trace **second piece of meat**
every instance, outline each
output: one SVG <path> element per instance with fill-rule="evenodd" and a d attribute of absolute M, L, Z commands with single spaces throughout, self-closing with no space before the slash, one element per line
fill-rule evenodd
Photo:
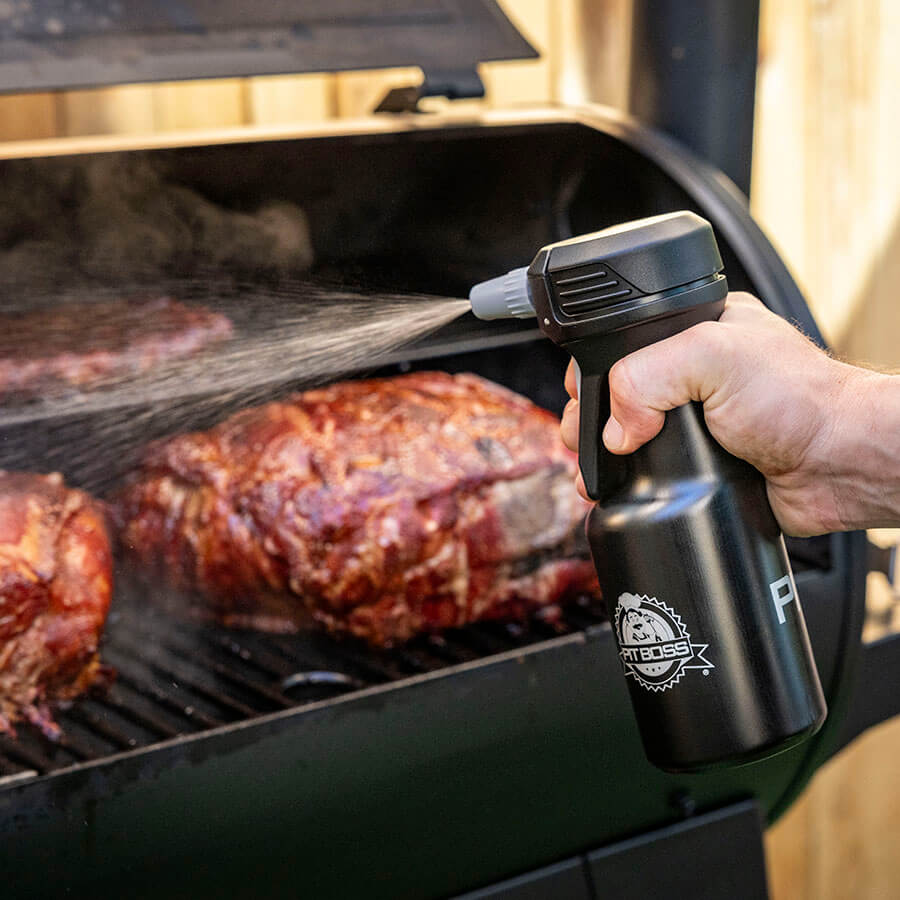
<path fill-rule="evenodd" d="M 386 379 L 340 383 L 239 413 L 208 432 L 183 435 L 153 446 L 118 503 L 125 549 L 142 567 L 201 597 L 193 612 L 231 624 L 283 631 L 294 630 L 311 616 L 334 631 L 348 632 L 379 645 L 391 645 L 418 634 L 486 619 L 512 619 L 581 591 L 597 591 L 592 563 L 573 554 L 573 533 L 587 509 L 574 490 L 575 459 L 559 439 L 557 418 L 524 398 L 475 376 L 431 372 Z"/>
<path fill-rule="evenodd" d="M 17 720 L 27 719 L 53 737 L 58 731 L 49 705 L 73 698 L 104 677 L 97 650 L 110 602 L 112 587 L 112 556 L 101 505 L 81 491 L 66 487 L 60 474 L 45 475 L 0 471 L 0 732 L 12 731 Z"/>

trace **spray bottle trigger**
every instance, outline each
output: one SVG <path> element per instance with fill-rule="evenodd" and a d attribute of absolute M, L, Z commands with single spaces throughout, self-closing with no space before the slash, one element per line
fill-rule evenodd
<path fill-rule="evenodd" d="M 575 348 L 581 360 L 574 356 L 580 413 L 578 454 L 579 464 L 587 495 L 593 500 L 600 500 L 616 488 L 624 472 L 621 459 L 608 451 L 602 441 L 602 431 L 610 415 L 609 368 L 615 360 L 606 358 L 597 342 L 589 344 L 583 343 Z"/>
<path fill-rule="evenodd" d="M 593 500 L 599 499 L 600 484 L 599 469 L 600 456 L 603 451 L 602 442 L 602 429 L 609 414 L 609 399 L 607 379 L 601 373 L 579 378 L 579 405 L 580 411 L 578 455 L 579 465 L 587 494 Z"/>

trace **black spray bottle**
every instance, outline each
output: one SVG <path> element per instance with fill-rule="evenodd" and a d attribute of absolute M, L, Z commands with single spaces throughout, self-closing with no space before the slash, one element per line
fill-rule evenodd
<path fill-rule="evenodd" d="M 691 212 L 679 212 L 630 223 L 543 247 L 529 266 L 476 286 L 469 295 L 474 313 L 482 318 L 536 316 L 543 334 L 572 353 L 580 371 L 580 466 L 588 493 L 596 503 L 587 520 L 587 534 L 647 756 L 658 767 L 679 773 L 751 762 L 788 749 L 816 732 L 827 711 L 782 536 L 769 504 L 764 479 L 753 467 L 726 452 L 707 431 L 701 404 L 689 404 L 669 412 L 660 434 L 634 453 L 622 456 L 607 452 L 600 436 L 610 411 L 608 372 L 618 358 L 722 313 L 728 290 L 711 225 Z"/>

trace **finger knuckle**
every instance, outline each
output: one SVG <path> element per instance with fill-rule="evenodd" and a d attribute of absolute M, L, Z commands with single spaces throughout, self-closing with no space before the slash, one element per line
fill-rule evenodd
<path fill-rule="evenodd" d="M 632 354 L 617 361 L 612 367 L 609 374 L 610 392 L 621 398 L 630 397 L 637 394 L 635 384 L 638 376 L 636 359 Z"/>
<path fill-rule="evenodd" d="M 706 321 L 694 326 L 691 330 L 696 352 L 701 352 L 709 354 L 718 354 L 728 350 L 732 342 L 731 330 L 723 324 L 717 321 Z"/>
<path fill-rule="evenodd" d="M 726 305 L 740 305 L 757 307 L 758 308 L 763 306 L 762 302 L 755 296 L 745 291 L 738 291 L 729 293 Z"/>

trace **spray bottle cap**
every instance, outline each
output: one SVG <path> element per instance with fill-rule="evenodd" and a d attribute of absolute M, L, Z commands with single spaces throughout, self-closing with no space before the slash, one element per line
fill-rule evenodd
<path fill-rule="evenodd" d="M 506 274 L 478 284 L 472 288 L 469 297 L 473 312 L 478 318 L 486 320 L 511 317 L 524 318 L 534 317 L 535 313 L 529 294 L 528 287 L 527 266 L 512 270 Z"/>

